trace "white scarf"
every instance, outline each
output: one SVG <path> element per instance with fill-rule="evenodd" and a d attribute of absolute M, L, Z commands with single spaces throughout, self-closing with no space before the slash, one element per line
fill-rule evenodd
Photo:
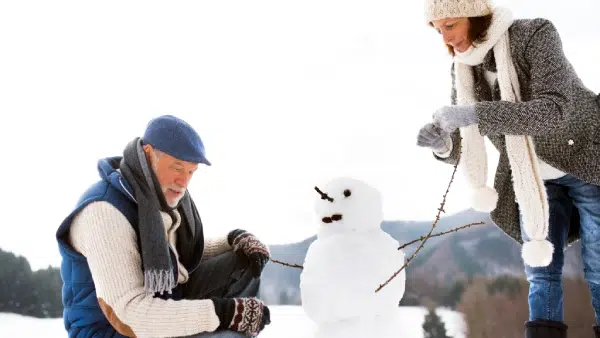
<path fill-rule="evenodd" d="M 530 241 L 523 243 L 522 256 L 525 263 L 530 266 L 546 266 L 552 261 L 553 246 L 547 239 L 549 224 L 549 210 L 545 186 L 540 174 L 539 165 L 532 138 L 528 136 L 512 135 L 505 135 L 507 153 L 512 172 L 513 185 L 522 216 L 523 228 Z M 472 66 L 481 64 L 488 51 L 493 48 L 495 58 L 498 78 L 502 101 L 521 102 L 519 82 L 510 52 L 508 28 L 512 25 L 513 20 L 512 13 L 507 9 L 499 7 L 494 10 L 492 23 L 488 31 L 487 41 L 462 53 L 456 53 L 455 62 L 457 101 L 459 105 L 476 103 Z M 472 191 L 472 207 L 480 211 L 489 212 L 495 209 L 498 198 L 497 192 L 491 187 L 486 186 L 487 176 L 487 156 L 483 137 L 479 131 L 478 124 L 460 128 L 462 140 L 462 152 L 460 162 Z"/>

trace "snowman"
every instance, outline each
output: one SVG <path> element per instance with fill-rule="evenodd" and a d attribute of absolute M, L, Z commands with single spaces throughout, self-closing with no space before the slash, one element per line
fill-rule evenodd
<path fill-rule="evenodd" d="M 406 278 L 405 269 L 379 292 L 374 292 L 380 284 L 391 276 L 405 261 L 405 253 L 398 249 L 399 243 L 381 229 L 383 215 L 381 195 L 377 190 L 365 183 L 356 179 L 343 177 L 334 179 L 321 188 L 315 187 L 317 194 L 315 208 L 320 224 L 316 239 L 310 246 L 307 253 L 300 278 L 300 284 L 302 307 L 306 314 L 316 325 L 315 338 L 383 337 L 398 337 L 399 331 L 397 322 L 398 304 L 404 294 Z"/>

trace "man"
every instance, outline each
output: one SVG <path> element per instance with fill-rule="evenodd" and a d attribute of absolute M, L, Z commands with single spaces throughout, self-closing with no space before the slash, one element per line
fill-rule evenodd
<path fill-rule="evenodd" d="M 99 161 L 98 168 L 101 179 L 84 193 L 74 210 L 59 227 L 57 235 L 62 261 L 64 323 L 70 337 L 236 337 L 257 336 L 270 322 L 269 308 L 257 299 L 260 275 L 270 256 L 268 248 L 247 231 L 236 229 L 223 238 L 204 240 L 201 220 L 187 187 L 199 164 L 209 165 L 201 138 L 187 122 L 168 114 L 150 121 L 142 138 L 136 138 L 127 145 L 122 156 L 107 158 Z"/>

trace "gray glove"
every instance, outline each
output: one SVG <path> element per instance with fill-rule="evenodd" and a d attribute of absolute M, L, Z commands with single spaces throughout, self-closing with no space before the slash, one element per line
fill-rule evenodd
<path fill-rule="evenodd" d="M 417 139 L 417 145 L 423 147 L 428 147 L 437 153 L 443 154 L 451 149 L 452 143 L 451 139 L 450 134 L 442 130 L 436 126 L 432 123 L 428 123 L 420 129 Z"/>
<path fill-rule="evenodd" d="M 445 106 L 439 109 L 433 114 L 434 124 L 448 133 L 451 133 L 457 129 L 463 127 L 479 123 L 475 109 L 475 105 L 453 105 L 451 106 Z"/>

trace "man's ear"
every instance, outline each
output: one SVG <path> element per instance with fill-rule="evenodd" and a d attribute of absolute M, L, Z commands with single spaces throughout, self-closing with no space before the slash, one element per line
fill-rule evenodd
<path fill-rule="evenodd" d="M 147 163 L 151 163 L 153 148 L 150 144 L 145 144 L 143 147 L 143 149 L 145 154 L 146 160 L 149 162 Z"/>
<path fill-rule="evenodd" d="M 153 149 L 151 145 L 149 144 L 145 144 L 143 147 L 144 151 L 148 157 L 151 153 Z"/>

